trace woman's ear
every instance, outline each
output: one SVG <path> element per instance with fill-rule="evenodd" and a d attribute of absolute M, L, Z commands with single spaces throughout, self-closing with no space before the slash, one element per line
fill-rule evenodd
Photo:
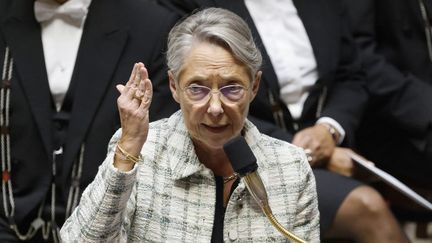
<path fill-rule="evenodd" d="M 250 102 L 254 99 L 258 92 L 261 79 L 262 73 L 262 71 L 258 71 L 255 76 L 255 78 L 253 82 L 252 91 L 252 95 L 250 101 Z"/>
<path fill-rule="evenodd" d="M 172 96 L 177 103 L 181 103 L 179 101 L 179 99 L 177 91 L 176 82 L 170 69 L 168 72 L 169 81 L 169 85 L 171 92 Z"/>

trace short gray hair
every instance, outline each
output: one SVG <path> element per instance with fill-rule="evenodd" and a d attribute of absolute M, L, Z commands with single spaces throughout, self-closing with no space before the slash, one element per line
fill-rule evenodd
<path fill-rule="evenodd" d="M 260 68 L 262 61 L 262 56 L 253 39 L 250 29 L 244 20 L 237 15 L 227 10 L 219 8 L 207 8 L 191 15 L 173 27 L 168 36 L 167 64 L 175 79 L 177 79 L 187 53 L 192 49 L 193 45 L 197 43 L 208 42 L 221 46 L 230 50 L 234 57 L 248 68 L 252 79 Z"/>

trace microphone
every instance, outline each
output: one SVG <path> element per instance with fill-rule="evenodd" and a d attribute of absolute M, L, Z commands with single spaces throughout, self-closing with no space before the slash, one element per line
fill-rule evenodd
<path fill-rule="evenodd" d="M 242 179 L 251 195 L 258 204 L 266 216 L 277 230 L 286 237 L 296 242 L 304 243 L 306 242 L 284 228 L 276 219 L 272 212 L 268 202 L 268 197 L 263 183 L 257 171 L 258 166 L 256 162 L 256 158 L 243 136 L 238 136 L 224 144 L 223 148 L 227 156 L 231 163 L 234 170 Z"/>

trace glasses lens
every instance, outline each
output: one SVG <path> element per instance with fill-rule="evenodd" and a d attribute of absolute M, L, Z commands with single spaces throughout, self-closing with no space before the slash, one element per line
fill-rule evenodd
<path fill-rule="evenodd" d="M 209 93 L 212 92 L 210 88 L 205 86 L 197 85 L 191 85 L 186 88 L 185 90 L 187 97 L 193 101 L 203 101 L 208 100 L 205 98 L 210 98 Z M 244 95 L 245 91 L 244 87 L 240 85 L 229 85 L 222 87 L 218 90 L 227 101 L 236 102 L 240 100 Z M 216 90 L 215 94 L 218 93 Z"/>
<path fill-rule="evenodd" d="M 196 85 L 192 85 L 186 88 L 186 93 L 189 98 L 194 101 L 199 101 L 203 99 L 207 96 L 210 91 L 209 87 Z"/>
<path fill-rule="evenodd" d="M 224 97 L 231 101 L 237 101 L 241 99 L 243 97 L 245 89 L 243 86 L 239 85 L 228 85 L 221 88 L 220 91 Z"/>

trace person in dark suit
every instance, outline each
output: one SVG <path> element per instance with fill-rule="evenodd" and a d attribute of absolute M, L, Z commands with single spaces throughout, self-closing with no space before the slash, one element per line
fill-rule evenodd
<path fill-rule="evenodd" d="M 93 161 L 102 161 L 106 153 L 106 147 L 111 136 L 120 126 L 116 100 L 119 94 L 114 86 L 128 80 L 130 66 L 139 61 L 151 64 L 147 68 L 153 80 L 155 99 L 164 92 L 169 92 L 163 53 L 168 32 L 179 17 L 150 1 L 124 0 L 120 1 L 112 0 L 56 0 L 1 0 L 2 7 L 0 41 L 0 58 L 2 66 L 1 119 L 1 160 L 3 176 L 2 201 L 0 224 L 0 242 L 24 240 L 40 242 L 44 239 L 55 242 L 58 229 L 77 203 L 82 191 L 93 179 L 99 165 Z M 150 111 L 152 119 L 158 119 L 172 113 L 162 109 L 164 100 L 158 98 L 159 106 Z"/>
<path fill-rule="evenodd" d="M 321 234 L 324 238 L 328 237 L 347 238 L 360 242 L 405 242 L 406 238 L 380 195 L 373 189 L 348 178 L 322 169 L 336 159 L 350 160 L 348 154 L 353 151 L 339 146 L 353 144 L 353 136 L 360 120 L 368 97 L 365 89 L 361 66 L 351 34 L 346 22 L 345 12 L 340 1 L 289 1 L 285 4 L 260 1 L 198 0 L 183 1 L 171 0 L 161 0 L 160 3 L 182 14 L 190 12 L 197 8 L 213 6 L 226 8 L 240 15 L 250 26 L 254 36 L 263 53 L 262 79 L 259 92 L 250 107 L 250 120 L 254 122 L 261 131 L 271 136 L 291 142 L 308 150 L 316 179 L 321 219 Z"/>
<path fill-rule="evenodd" d="M 350 14 L 355 40 L 359 45 L 367 76 L 367 88 L 370 94 L 370 103 L 364 121 L 360 127 L 357 140 L 359 150 L 379 166 L 407 183 L 432 191 L 431 177 L 432 167 L 432 39 L 432 1 L 419 0 L 382 0 L 378 1 L 370 0 L 359 1 L 345 0 Z"/>

